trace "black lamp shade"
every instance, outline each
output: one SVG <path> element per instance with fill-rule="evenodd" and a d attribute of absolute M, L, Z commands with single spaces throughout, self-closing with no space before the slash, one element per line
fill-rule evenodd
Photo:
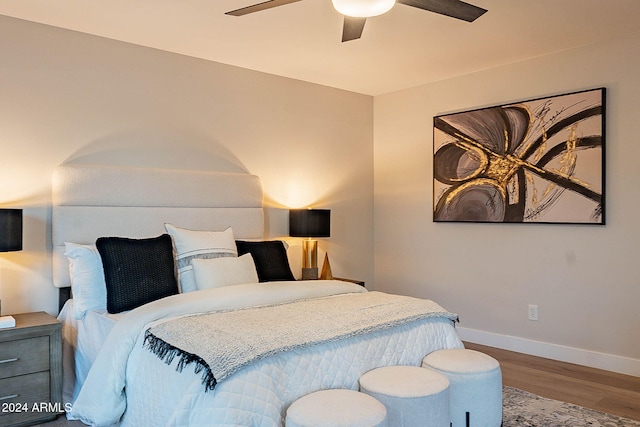
<path fill-rule="evenodd" d="M 22 209 L 0 209 L 0 252 L 18 251 L 22 250 L 23 219 L 22 218 Z"/>
<path fill-rule="evenodd" d="M 326 209 L 295 209 L 289 211 L 289 235 L 292 237 L 330 237 L 330 210 Z"/>

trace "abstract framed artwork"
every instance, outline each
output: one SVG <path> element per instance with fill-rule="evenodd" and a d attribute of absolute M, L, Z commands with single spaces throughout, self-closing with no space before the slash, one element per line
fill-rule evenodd
<path fill-rule="evenodd" d="M 439 116 L 434 117 L 434 133 L 433 138 L 434 208 L 433 221 L 440 222 L 554 223 L 561 224 L 605 224 L 605 87 L 589 90 Z"/>

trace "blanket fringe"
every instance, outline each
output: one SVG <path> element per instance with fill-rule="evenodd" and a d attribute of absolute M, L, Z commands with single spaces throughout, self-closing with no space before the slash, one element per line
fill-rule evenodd
<path fill-rule="evenodd" d="M 217 384 L 217 381 L 210 369 L 209 365 L 199 356 L 186 352 L 178 348 L 173 346 L 157 337 L 147 329 L 145 336 L 143 346 L 147 348 L 169 366 L 177 356 L 179 358 L 176 369 L 179 373 L 188 365 L 195 363 L 194 373 L 198 374 L 202 372 L 202 382 L 205 387 L 205 392 L 213 390 Z"/>

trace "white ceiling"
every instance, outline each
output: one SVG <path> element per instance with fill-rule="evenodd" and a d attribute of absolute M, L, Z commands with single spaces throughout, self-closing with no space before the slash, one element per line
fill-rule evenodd
<path fill-rule="evenodd" d="M 257 3 L 264 0 L 0 0 L 0 14 L 168 51 L 371 95 L 377 95 L 588 44 L 640 34 L 640 0 L 466 0 L 489 11 L 472 24 L 399 4 L 388 13 L 368 20 L 361 39 L 341 43 L 342 18 L 333 8 L 330 0 L 306 0 L 240 17 L 226 16 L 224 12 Z"/>

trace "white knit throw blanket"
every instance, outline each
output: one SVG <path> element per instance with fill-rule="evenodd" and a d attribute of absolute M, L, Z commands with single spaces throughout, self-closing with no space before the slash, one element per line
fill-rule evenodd
<path fill-rule="evenodd" d="M 195 373 L 203 372 L 203 380 L 206 390 L 211 390 L 219 382 L 253 361 L 281 352 L 305 346 L 328 342 L 381 330 L 425 318 L 444 317 L 456 322 L 458 316 L 445 310 L 433 301 L 378 292 L 367 292 L 301 300 L 287 303 L 182 317 L 152 327 L 146 331 L 145 346 L 169 365 L 177 355 L 179 359 L 178 370 L 182 370 L 187 364 L 196 363 Z"/>

